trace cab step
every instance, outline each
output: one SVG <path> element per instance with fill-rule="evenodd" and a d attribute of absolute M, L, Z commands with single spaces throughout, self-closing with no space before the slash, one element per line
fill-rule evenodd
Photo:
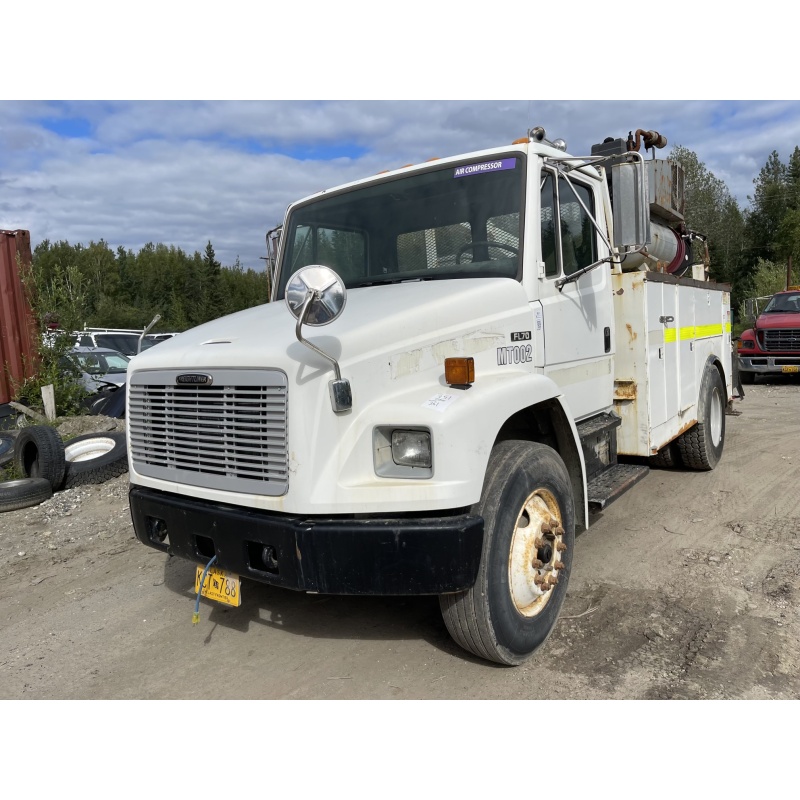
<path fill-rule="evenodd" d="M 623 494 L 648 474 L 650 470 L 647 466 L 631 464 L 614 464 L 589 482 L 587 486 L 587 495 L 590 512 L 596 512 L 603 509 Z"/>

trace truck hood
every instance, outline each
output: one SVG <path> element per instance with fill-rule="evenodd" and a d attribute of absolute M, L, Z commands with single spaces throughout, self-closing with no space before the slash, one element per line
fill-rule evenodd
<path fill-rule="evenodd" d="M 758 319 L 756 325 L 757 329 L 790 328 L 800 328 L 800 313 L 794 312 L 772 312 L 768 314 L 762 314 Z"/>
<path fill-rule="evenodd" d="M 384 354 L 395 354 L 393 371 L 418 371 L 437 343 L 443 343 L 442 354 L 432 353 L 435 360 L 441 363 L 440 355 L 467 355 L 507 343 L 504 330 L 514 318 L 529 313 L 526 293 L 517 281 L 505 278 L 479 278 L 475 279 L 436 280 L 357 288 L 348 292 L 344 310 L 339 318 L 325 327 L 303 327 L 303 336 L 341 363 L 343 372 L 347 365 Z M 130 365 L 129 372 L 150 369 L 241 367 L 270 367 L 284 369 L 290 378 L 301 379 L 303 367 L 331 371 L 331 364 L 296 340 L 295 320 L 282 300 L 221 318 L 188 331 L 138 355 Z"/>

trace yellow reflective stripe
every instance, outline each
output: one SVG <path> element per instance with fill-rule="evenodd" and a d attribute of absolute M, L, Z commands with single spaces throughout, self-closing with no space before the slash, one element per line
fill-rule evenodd
<path fill-rule="evenodd" d="M 699 326 L 695 328 L 696 333 L 695 338 L 702 338 L 723 334 L 723 328 L 722 324 L 716 324 L 712 325 Z"/>
<path fill-rule="evenodd" d="M 723 334 L 723 332 L 730 333 L 731 329 L 731 323 L 715 324 L 699 326 L 686 326 L 679 329 L 669 328 L 664 328 L 664 343 L 674 342 L 680 339 L 681 341 L 705 338 Z"/>

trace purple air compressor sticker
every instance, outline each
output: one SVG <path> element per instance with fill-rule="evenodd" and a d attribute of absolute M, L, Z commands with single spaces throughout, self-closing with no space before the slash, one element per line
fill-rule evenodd
<path fill-rule="evenodd" d="M 516 158 L 509 158 L 500 160 L 472 164 L 455 168 L 453 177 L 457 178 L 503 170 L 514 169 L 516 165 Z"/>

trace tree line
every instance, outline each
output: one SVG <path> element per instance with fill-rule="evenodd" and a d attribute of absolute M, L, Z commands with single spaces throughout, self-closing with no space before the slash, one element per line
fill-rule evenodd
<path fill-rule="evenodd" d="M 773 151 L 754 180 L 753 194 L 748 197 L 750 207 L 742 210 L 724 182 L 712 173 L 693 151 L 681 146 L 674 146 L 669 157 L 683 166 L 685 175 L 686 223 L 688 228 L 707 235 L 711 278 L 732 285 L 732 308 L 738 313 L 745 298 L 773 293 L 785 287 L 789 259 L 792 263 L 792 283 L 800 284 L 800 149 L 797 145 L 786 163 L 782 162 L 777 151 Z M 694 262 L 698 263 L 704 259 L 700 244 L 695 242 Z"/>
<path fill-rule="evenodd" d="M 33 249 L 32 266 L 40 296 L 37 306 L 45 312 L 50 326 L 104 327 L 143 329 L 157 313 L 162 317 L 155 330 L 180 332 L 221 316 L 266 302 L 268 298 L 268 278 L 266 272 L 243 268 L 237 259 L 233 266 L 223 267 L 217 259 L 210 240 L 202 254 L 198 250 L 190 255 L 176 246 L 148 243 L 136 252 L 119 246 L 115 251 L 103 240 L 85 245 L 59 241 L 44 240 Z"/>
<path fill-rule="evenodd" d="M 149 243 L 136 252 L 119 247 L 115 251 L 103 240 L 86 245 L 45 240 L 34 249 L 33 264 L 37 285 L 52 293 L 50 316 L 58 322 L 59 312 L 90 327 L 143 328 L 158 312 L 162 318 L 155 330 L 179 332 L 226 314 L 266 302 L 269 292 L 267 272 L 243 268 L 239 262 L 222 267 L 209 240 L 204 252 L 189 254 L 176 246 Z M 707 235 L 711 278 L 732 285 L 732 304 L 735 314 L 746 297 L 765 295 L 784 287 L 789 258 L 794 266 L 792 283 L 800 283 L 800 147 L 796 146 L 785 164 L 776 150 L 772 152 L 755 179 L 749 208 L 742 209 L 723 180 L 714 175 L 693 151 L 677 144 L 668 155 L 684 167 L 687 228 Z M 694 263 L 703 262 L 705 254 L 703 243 L 695 242 Z"/>

